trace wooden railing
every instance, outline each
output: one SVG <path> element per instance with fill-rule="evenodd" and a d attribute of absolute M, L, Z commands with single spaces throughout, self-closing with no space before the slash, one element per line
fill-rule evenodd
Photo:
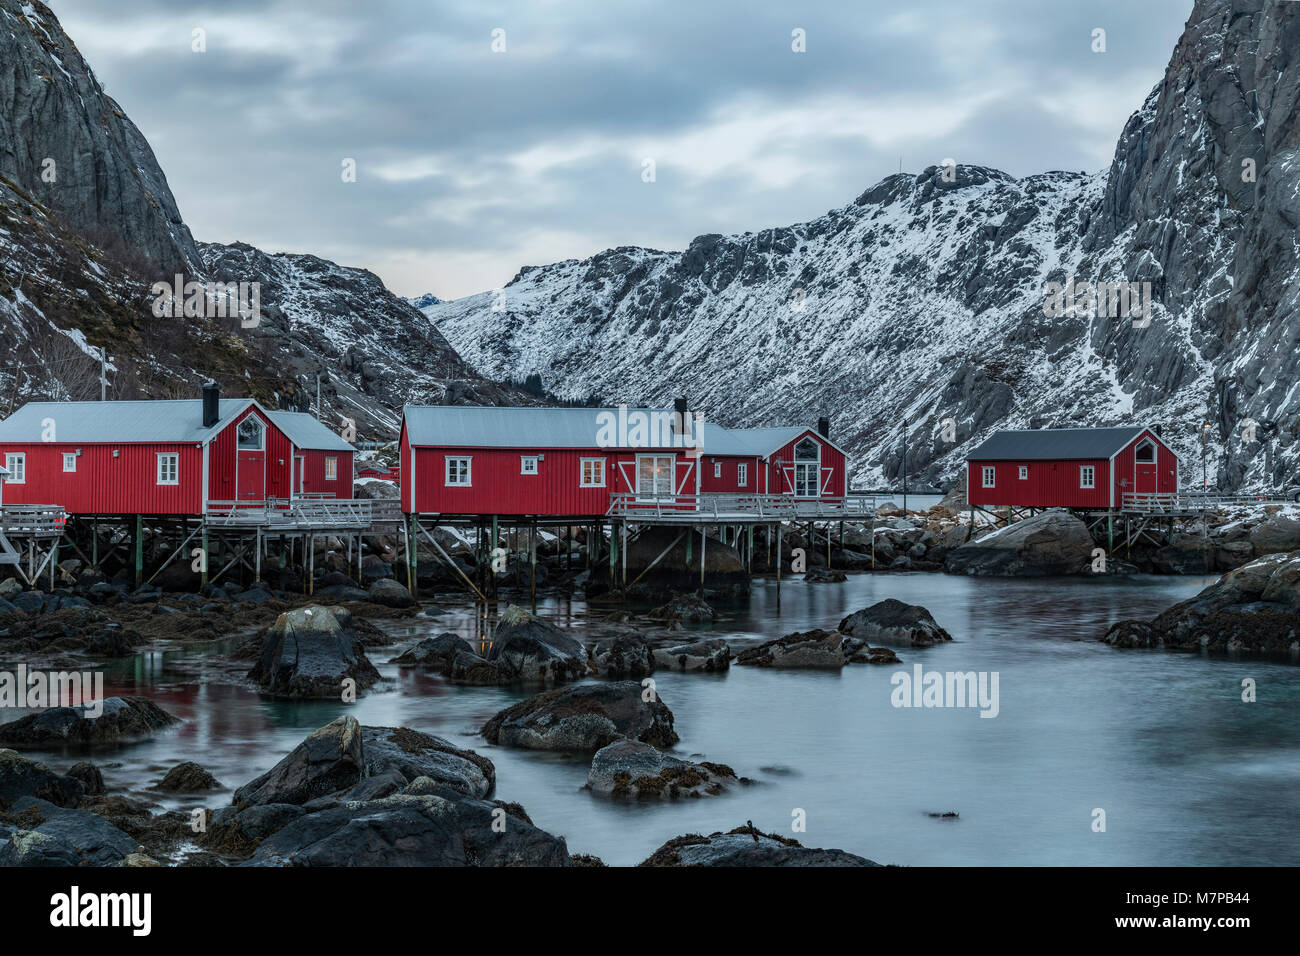
<path fill-rule="evenodd" d="M 668 519 L 698 521 L 767 518 L 778 520 L 801 518 L 845 518 L 868 517 L 875 512 L 876 496 L 862 495 L 828 498 L 803 498 L 781 495 L 715 493 L 711 494 L 646 496 L 633 493 L 611 494 L 611 501 L 606 513 L 608 517 L 643 518 L 656 517 Z"/>
<path fill-rule="evenodd" d="M 5 505 L 0 508 L 0 531 L 17 536 L 56 537 L 62 534 L 66 525 L 67 518 L 65 508 L 59 505 Z"/>
<path fill-rule="evenodd" d="M 209 501 L 207 514 L 209 523 L 216 526 L 247 527 L 255 526 L 290 529 L 368 529 L 374 521 L 374 501 L 370 499 L 343 499 L 303 495 L 288 499 L 271 498 L 253 501 Z"/>
<path fill-rule="evenodd" d="M 1195 512 L 1210 512 L 1228 508 L 1257 507 L 1290 503 L 1289 499 L 1272 497 L 1264 493 L 1244 494 L 1224 494 L 1212 492 L 1148 493 L 1135 493 L 1127 492 L 1122 495 L 1121 504 L 1124 510 L 1156 514 L 1163 513 L 1169 514 Z"/>

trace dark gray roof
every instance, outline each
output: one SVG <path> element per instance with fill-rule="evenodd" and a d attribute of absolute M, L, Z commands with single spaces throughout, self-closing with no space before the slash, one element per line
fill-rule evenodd
<path fill-rule="evenodd" d="M 968 456 L 970 460 L 1039 460 L 1108 458 L 1124 447 L 1146 429 L 1141 426 L 1023 430 L 1002 430 L 994 432 Z"/>

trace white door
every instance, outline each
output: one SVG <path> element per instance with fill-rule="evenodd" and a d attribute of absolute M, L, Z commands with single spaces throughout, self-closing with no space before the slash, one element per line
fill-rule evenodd
<path fill-rule="evenodd" d="M 674 465 L 672 456 L 647 456 L 637 456 L 637 494 L 639 498 L 662 497 L 673 496 Z"/>

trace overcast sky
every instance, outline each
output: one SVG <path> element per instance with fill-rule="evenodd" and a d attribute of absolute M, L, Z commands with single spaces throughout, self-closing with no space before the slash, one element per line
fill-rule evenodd
<path fill-rule="evenodd" d="M 585 256 L 618 244 L 681 250 L 697 234 L 742 232 L 804 221 L 847 203 L 886 175 L 955 159 L 1025 175 L 1051 169 L 1098 170 L 1108 165 L 1122 125 L 1161 77 L 1192 0 L 585 0 L 212 0 L 47 0 L 102 82 L 151 142 L 189 226 L 200 241 L 247 241 L 269 251 L 309 252 L 377 272 L 398 294 L 455 297 L 502 286 L 523 266 Z M 356 160 L 356 182 L 342 182 L 343 160 Z M 792 52 L 794 29 L 806 31 L 806 53 Z M 206 31 L 206 53 L 192 52 L 196 28 Z M 1092 52 L 1096 28 L 1105 29 L 1106 53 Z M 493 31 L 504 30 L 505 52 L 493 52 Z M 642 181 L 646 159 L 654 160 L 655 182 Z"/>

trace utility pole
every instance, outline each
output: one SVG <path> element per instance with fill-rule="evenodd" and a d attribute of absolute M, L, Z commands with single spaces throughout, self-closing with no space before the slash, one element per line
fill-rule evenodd
<path fill-rule="evenodd" d="M 321 419 L 321 373 L 318 372 L 316 376 L 316 416 L 319 422 Z"/>
<path fill-rule="evenodd" d="M 1200 436 L 1201 444 L 1202 477 L 1203 481 L 1203 488 L 1208 489 L 1207 457 L 1208 445 L 1208 439 L 1211 428 L 1211 423 L 1203 423 Z"/>
<path fill-rule="evenodd" d="M 908 422 L 904 418 L 903 423 L 902 446 L 902 467 L 903 489 L 903 511 L 907 512 L 907 434 Z"/>
<path fill-rule="evenodd" d="M 106 377 L 106 347 L 101 345 L 100 350 L 100 362 L 101 366 L 100 379 L 100 402 L 106 401 L 107 378 Z"/>

